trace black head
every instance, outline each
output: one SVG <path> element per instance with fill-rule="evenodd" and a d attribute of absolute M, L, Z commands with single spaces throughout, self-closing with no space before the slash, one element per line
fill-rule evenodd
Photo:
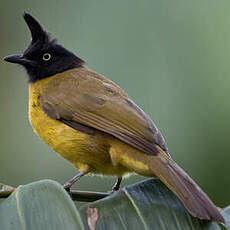
<path fill-rule="evenodd" d="M 56 43 L 56 40 L 52 40 L 49 35 L 42 27 L 38 21 L 28 13 L 24 13 L 23 17 L 28 26 L 30 30 L 32 39 L 30 44 L 23 54 L 19 55 L 10 55 L 4 58 L 5 61 L 19 64 L 25 67 L 28 73 L 29 77 L 29 82 L 34 82 L 36 81 L 70 69 L 78 67 L 83 65 L 84 61 L 76 56 L 71 52 L 66 49 L 60 45 Z"/>

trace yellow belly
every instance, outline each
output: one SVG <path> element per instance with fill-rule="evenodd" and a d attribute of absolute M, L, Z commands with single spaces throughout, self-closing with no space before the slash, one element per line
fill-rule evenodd
<path fill-rule="evenodd" d="M 59 121 L 52 119 L 45 114 L 40 106 L 39 101 L 39 95 L 41 94 L 43 85 L 51 78 L 47 78 L 31 84 L 30 83 L 29 94 L 29 116 L 30 122 L 36 134 L 48 145 L 54 150 L 62 156 L 71 162 L 74 166 L 82 171 L 86 171 L 87 168 L 90 167 L 90 171 L 95 173 L 111 175 L 122 175 L 130 170 L 120 165 L 113 165 L 109 153 L 110 146 L 109 141 L 114 138 L 107 134 L 105 134 L 99 131 L 92 135 L 87 134 L 76 130 L 64 124 Z"/>

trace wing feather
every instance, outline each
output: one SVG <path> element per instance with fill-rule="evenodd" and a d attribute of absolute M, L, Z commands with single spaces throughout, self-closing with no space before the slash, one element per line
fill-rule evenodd
<path fill-rule="evenodd" d="M 150 118 L 115 84 L 102 76 L 83 67 L 68 71 L 64 74 L 58 75 L 47 84 L 40 97 L 40 102 L 43 109 L 52 119 L 57 119 L 70 126 L 77 129 L 79 124 L 99 130 L 112 135 L 119 139 L 148 154 L 152 154 L 153 155 L 157 153 L 156 145 L 160 146 L 167 154 L 168 152 L 166 144 L 162 136 Z"/>

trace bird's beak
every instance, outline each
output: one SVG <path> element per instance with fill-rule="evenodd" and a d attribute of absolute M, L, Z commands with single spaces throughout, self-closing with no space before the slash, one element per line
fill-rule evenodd
<path fill-rule="evenodd" d="M 25 58 L 23 55 L 10 55 L 5 57 L 4 56 L 4 60 L 8 62 L 13 63 L 24 65 L 29 65 L 27 64 L 32 65 L 33 65 L 34 62 Z"/>
<path fill-rule="evenodd" d="M 34 45 L 35 43 L 36 47 L 40 44 L 42 45 L 43 44 L 49 41 L 49 37 L 47 33 L 42 27 L 38 21 L 31 15 L 30 14 L 25 12 L 23 16 L 25 21 L 27 24 L 30 30 L 32 39 L 31 42 L 30 47 Z M 18 54 L 14 55 L 10 55 L 5 57 L 4 60 L 8 62 L 13 63 L 20 64 L 24 66 L 36 66 L 36 62 L 31 60 L 27 58 L 23 55 L 19 55 Z"/>

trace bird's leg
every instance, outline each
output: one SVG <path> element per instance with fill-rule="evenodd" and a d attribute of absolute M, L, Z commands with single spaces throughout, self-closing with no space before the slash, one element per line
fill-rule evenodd
<path fill-rule="evenodd" d="M 117 181 L 112 188 L 112 192 L 118 191 L 120 189 L 120 185 L 122 180 L 122 177 L 118 177 L 117 180 Z"/>
<path fill-rule="evenodd" d="M 69 194 L 71 197 L 71 192 L 70 190 L 71 186 L 83 176 L 87 174 L 89 172 L 81 172 L 79 173 L 69 180 L 63 185 L 63 187 Z"/>

